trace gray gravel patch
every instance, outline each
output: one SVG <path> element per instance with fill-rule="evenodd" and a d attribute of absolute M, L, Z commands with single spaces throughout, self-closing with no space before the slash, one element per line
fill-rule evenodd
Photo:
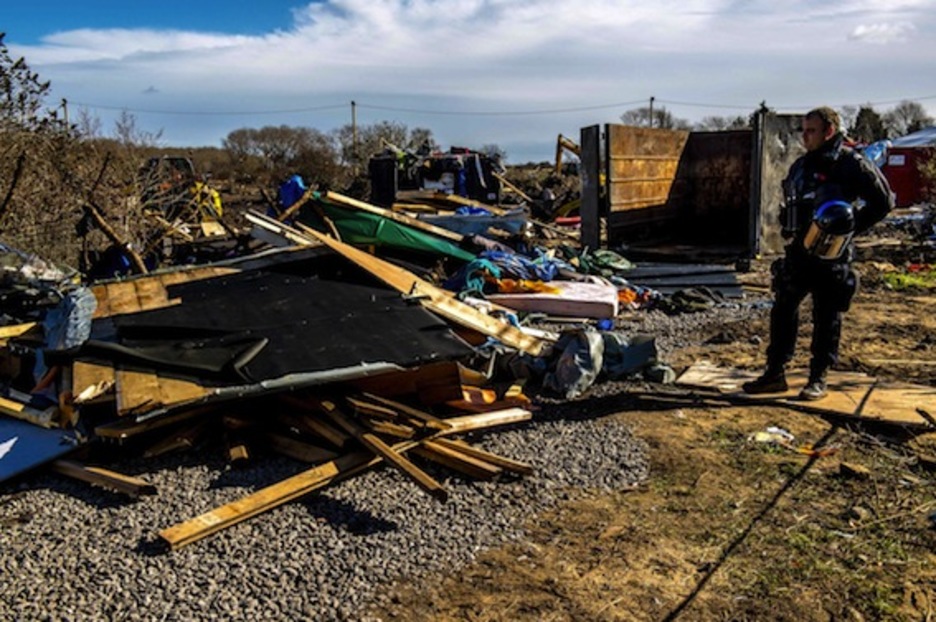
<path fill-rule="evenodd" d="M 268 459 L 248 469 L 233 470 L 213 454 L 124 462 L 113 467 L 126 473 L 140 474 L 157 486 L 160 495 L 131 502 L 102 490 L 51 475 L 36 475 L 0 492 L 0 618 L 30 620 L 204 620 L 249 619 L 280 620 L 354 620 L 377 599 L 378 588 L 393 582 L 455 572 L 483 550 L 522 538 L 524 520 L 578 494 L 626 489 L 647 478 L 647 447 L 619 422 L 589 419 L 584 411 L 576 418 L 550 418 L 546 408 L 533 423 L 472 438 L 478 446 L 536 466 L 535 475 L 492 482 L 469 481 L 448 471 L 426 468 L 443 483 L 451 495 L 445 504 L 435 501 L 389 467 L 371 471 L 240 524 L 172 553 L 157 553 L 156 532 L 286 477 L 306 467 L 285 459 Z"/>

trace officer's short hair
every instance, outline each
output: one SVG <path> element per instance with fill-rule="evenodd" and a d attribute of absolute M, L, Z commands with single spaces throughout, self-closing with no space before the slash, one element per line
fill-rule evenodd
<path fill-rule="evenodd" d="M 835 110 L 827 106 L 824 106 L 813 109 L 806 114 L 806 118 L 817 118 L 821 120 L 826 128 L 831 126 L 834 127 L 835 131 L 841 131 L 841 117 Z"/>

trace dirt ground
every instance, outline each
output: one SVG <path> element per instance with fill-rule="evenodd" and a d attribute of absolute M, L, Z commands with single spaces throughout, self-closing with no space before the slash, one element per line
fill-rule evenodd
<path fill-rule="evenodd" d="M 895 427 L 857 427 L 776 406 L 717 406 L 644 397 L 625 394 L 585 401 L 596 417 L 625 421 L 649 446 L 652 466 L 649 480 L 637 489 L 608 494 L 590 493 L 530 522 L 525 541 L 482 553 L 472 566 L 416 586 L 395 586 L 391 591 L 394 606 L 374 615 L 383 620 L 560 621 L 607 620 L 932 620 L 936 612 L 936 491 L 933 486 L 936 433 L 914 435 Z M 863 287 L 845 321 L 840 369 L 865 372 L 887 380 L 904 380 L 936 387 L 936 291 L 893 291 L 882 286 L 881 274 L 887 263 L 861 262 Z M 756 370 L 763 361 L 767 320 L 724 325 L 697 336 L 695 345 L 677 352 L 669 362 L 678 371 L 702 358 L 726 366 Z M 750 436 L 776 425 L 796 435 L 796 446 L 836 447 L 832 455 L 810 456 L 787 447 L 750 441 Z M 807 366 L 809 323 L 804 322 L 795 366 Z M 746 281 L 766 283 L 763 264 Z"/>

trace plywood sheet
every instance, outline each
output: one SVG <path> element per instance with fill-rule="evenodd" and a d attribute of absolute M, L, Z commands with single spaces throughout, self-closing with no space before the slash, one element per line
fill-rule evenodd
<path fill-rule="evenodd" d="M 114 383 L 116 378 L 116 373 L 114 367 L 108 363 L 97 363 L 86 361 L 74 361 L 72 368 L 72 392 L 74 396 L 79 396 L 90 387 L 95 386 L 104 386 L 110 383 Z"/>
<path fill-rule="evenodd" d="M 936 388 L 929 386 L 917 385 L 906 383 L 880 383 L 872 392 L 862 410 L 862 417 L 892 421 L 904 421 L 910 425 L 933 425 L 924 416 L 918 413 L 916 409 L 921 409 L 932 417 L 936 417 Z"/>
<path fill-rule="evenodd" d="M 827 378 L 829 391 L 825 398 L 811 402 L 800 401 L 796 398 L 808 379 L 807 371 L 788 371 L 787 378 L 790 387 L 787 392 L 779 394 L 748 395 L 741 390 L 741 384 L 758 376 L 759 372 L 719 367 L 707 361 L 701 361 L 691 366 L 676 382 L 680 385 L 714 389 L 739 400 L 749 400 L 753 402 L 774 401 L 779 405 L 791 405 L 859 419 L 921 427 L 930 427 L 929 422 L 916 411 L 921 408 L 936 417 L 936 389 L 928 386 L 903 383 L 879 383 L 875 378 L 862 373 L 830 371 Z"/>
<path fill-rule="evenodd" d="M 115 315 L 166 307 L 178 303 L 178 300 L 169 299 L 166 291 L 169 286 L 180 283 L 216 277 L 238 272 L 236 268 L 221 266 L 209 266 L 193 268 L 158 274 L 141 276 L 125 281 L 104 283 L 93 286 L 92 290 L 97 301 L 97 306 L 93 318 L 103 318 Z"/>
<path fill-rule="evenodd" d="M 808 380 L 808 373 L 801 370 L 787 372 L 789 390 L 784 393 L 774 394 L 748 395 L 741 390 L 742 384 L 759 376 L 759 372 L 719 367 L 707 361 L 701 361 L 691 366 L 676 382 L 681 385 L 716 389 L 721 392 L 740 398 L 749 398 L 760 401 L 765 399 L 774 400 L 781 403 L 795 399 Z M 872 377 L 859 373 L 831 371 L 828 377 L 829 395 L 820 401 L 812 402 L 817 408 L 843 414 L 854 414 L 876 380 Z"/>
<path fill-rule="evenodd" d="M 118 415 L 122 416 L 132 413 L 136 414 L 160 408 L 170 408 L 208 395 L 212 391 L 196 382 L 159 375 L 155 372 L 124 369 L 119 369 L 116 374 L 117 408 Z"/>

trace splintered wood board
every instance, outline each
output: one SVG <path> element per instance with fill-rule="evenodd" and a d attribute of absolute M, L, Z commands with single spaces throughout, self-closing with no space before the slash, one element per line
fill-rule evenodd
<path fill-rule="evenodd" d="M 928 422 L 916 412 L 916 408 L 923 408 L 936 417 L 936 389 L 926 386 L 901 383 L 878 383 L 875 378 L 862 373 L 829 371 L 827 381 L 829 390 L 827 396 L 820 400 L 809 402 L 797 400 L 798 393 L 808 381 L 808 373 L 800 370 L 787 372 L 787 380 L 790 387 L 786 393 L 749 395 L 740 390 L 742 384 L 759 376 L 759 372 L 718 367 L 707 361 L 701 361 L 691 366 L 675 383 L 679 385 L 715 389 L 724 394 L 740 400 L 748 399 L 757 402 L 774 401 L 779 405 L 789 405 L 832 414 L 855 417 L 859 419 L 928 427 Z"/>
<path fill-rule="evenodd" d="M 116 374 L 117 412 L 119 416 L 183 404 L 210 394 L 212 390 L 192 381 L 163 376 L 153 371 L 142 371 L 119 369 Z"/>
<path fill-rule="evenodd" d="M 141 276 L 129 280 L 99 284 L 92 287 L 98 305 L 92 318 L 103 318 L 116 315 L 161 308 L 178 304 L 179 299 L 169 299 L 167 291 L 169 286 L 180 283 L 216 277 L 238 272 L 236 268 L 224 267 L 199 267 L 152 275 Z"/>
<path fill-rule="evenodd" d="M 86 389 L 91 386 L 114 382 L 116 377 L 116 373 L 114 368 L 111 364 L 77 360 L 73 363 L 72 370 L 72 391 L 74 396 L 78 396 Z"/>

